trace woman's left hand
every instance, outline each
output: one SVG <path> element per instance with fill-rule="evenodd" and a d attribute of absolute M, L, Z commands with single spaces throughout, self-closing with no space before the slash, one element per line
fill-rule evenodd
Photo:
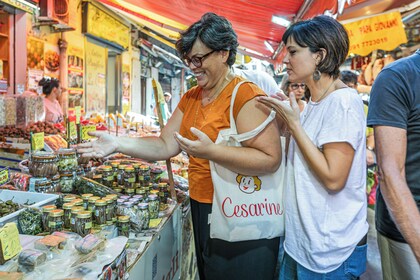
<path fill-rule="evenodd" d="M 174 136 L 180 147 L 184 151 L 189 155 L 191 155 L 195 157 L 206 158 L 211 151 L 211 147 L 214 143 L 206 134 L 199 130 L 191 126 L 191 132 L 196 135 L 198 139 L 194 141 L 186 138 L 182 136 L 177 132 L 175 132 Z"/>
<path fill-rule="evenodd" d="M 277 114 L 277 116 L 281 118 L 287 125 L 290 128 L 299 123 L 300 123 L 300 110 L 298 105 L 296 101 L 294 93 L 291 92 L 288 101 L 283 101 L 275 97 L 264 97 L 266 96 L 257 97 L 257 101 L 258 101 L 266 106 L 275 110 Z"/>

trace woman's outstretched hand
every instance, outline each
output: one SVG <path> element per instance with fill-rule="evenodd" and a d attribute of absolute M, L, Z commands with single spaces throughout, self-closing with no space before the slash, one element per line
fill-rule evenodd
<path fill-rule="evenodd" d="M 117 141 L 116 137 L 109 134 L 105 132 L 89 132 L 89 135 L 92 136 L 97 137 L 97 140 L 84 143 L 80 144 L 76 146 L 77 154 L 78 152 L 82 157 L 95 158 L 102 158 L 107 156 L 117 151 Z"/>
<path fill-rule="evenodd" d="M 191 140 L 186 138 L 182 136 L 176 131 L 174 135 L 175 139 L 178 143 L 180 148 L 188 154 L 194 156 L 194 157 L 207 158 L 208 154 L 211 153 L 211 148 L 214 143 L 206 134 L 192 126 L 191 131 L 192 133 L 197 136 L 198 140 Z"/>

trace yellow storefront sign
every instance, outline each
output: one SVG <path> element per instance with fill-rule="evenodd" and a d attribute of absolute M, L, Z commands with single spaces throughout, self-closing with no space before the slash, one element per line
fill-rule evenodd
<path fill-rule="evenodd" d="M 350 53 L 366 56 L 374 50 L 380 49 L 390 51 L 402 44 L 407 42 L 406 34 L 403 25 L 400 12 L 394 12 L 372 17 L 346 24 L 344 26 L 348 32 L 350 40 Z"/>

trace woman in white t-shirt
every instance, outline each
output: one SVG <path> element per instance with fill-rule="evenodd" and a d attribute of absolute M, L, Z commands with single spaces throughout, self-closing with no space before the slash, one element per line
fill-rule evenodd
<path fill-rule="evenodd" d="M 363 108 L 363 102 L 354 89 L 350 89 L 338 79 L 340 66 L 346 58 L 349 48 L 349 38 L 343 26 L 333 18 L 325 16 L 318 16 L 312 19 L 295 23 L 288 28 L 282 38 L 287 50 L 284 60 L 290 81 L 305 83 L 312 95 L 301 115 L 293 92 L 290 93 L 290 107 L 274 98 L 266 97 L 258 97 L 260 102 L 275 109 L 282 120 L 287 124 L 292 136 L 288 152 L 287 173 L 287 184 L 285 190 L 286 231 L 284 247 L 286 252 L 281 268 L 280 279 L 356 279 L 366 270 L 366 235 L 368 230 L 365 189 L 366 179 L 365 131 L 366 123 Z"/>

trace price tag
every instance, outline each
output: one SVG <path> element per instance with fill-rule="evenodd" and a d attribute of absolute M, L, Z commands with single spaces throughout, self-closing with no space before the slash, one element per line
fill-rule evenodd
<path fill-rule="evenodd" d="M 77 132 L 76 123 L 72 121 L 73 122 L 69 122 L 69 138 L 72 139 L 76 139 L 77 137 Z"/>
<path fill-rule="evenodd" d="M 38 133 L 32 134 L 31 143 L 32 149 L 33 151 L 40 150 L 44 148 L 44 132 L 42 132 Z"/>
<path fill-rule="evenodd" d="M 88 132 L 96 131 L 96 126 L 94 125 L 85 125 L 87 126 L 82 126 L 82 140 L 88 140 L 93 138 L 95 137 L 93 137 L 89 135 L 88 136 Z"/>
<path fill-rule="evenodd" d="M 0 170 L 0 185 L 2 185 L 8 182 L 9 180 L 9 172 L 8 168 L 5 168 Z"/>
<path fill-rule="evenodd" d="M 75 108 L 76 124 L 79 124 L 80 123 L 81 113 L 81 106 L 76 106 Z"/>
<path fill-rule="evenodd" d="M 22 249 L 21 244 L 19 238 L 19 233 L 16 224 L 16 223 L 11 222 L 13 223 L 7 223 L 4 227 L 0 229 L 0 240 L 3 259 L 6 261 L 12 258 L 18 254 Z"/>

